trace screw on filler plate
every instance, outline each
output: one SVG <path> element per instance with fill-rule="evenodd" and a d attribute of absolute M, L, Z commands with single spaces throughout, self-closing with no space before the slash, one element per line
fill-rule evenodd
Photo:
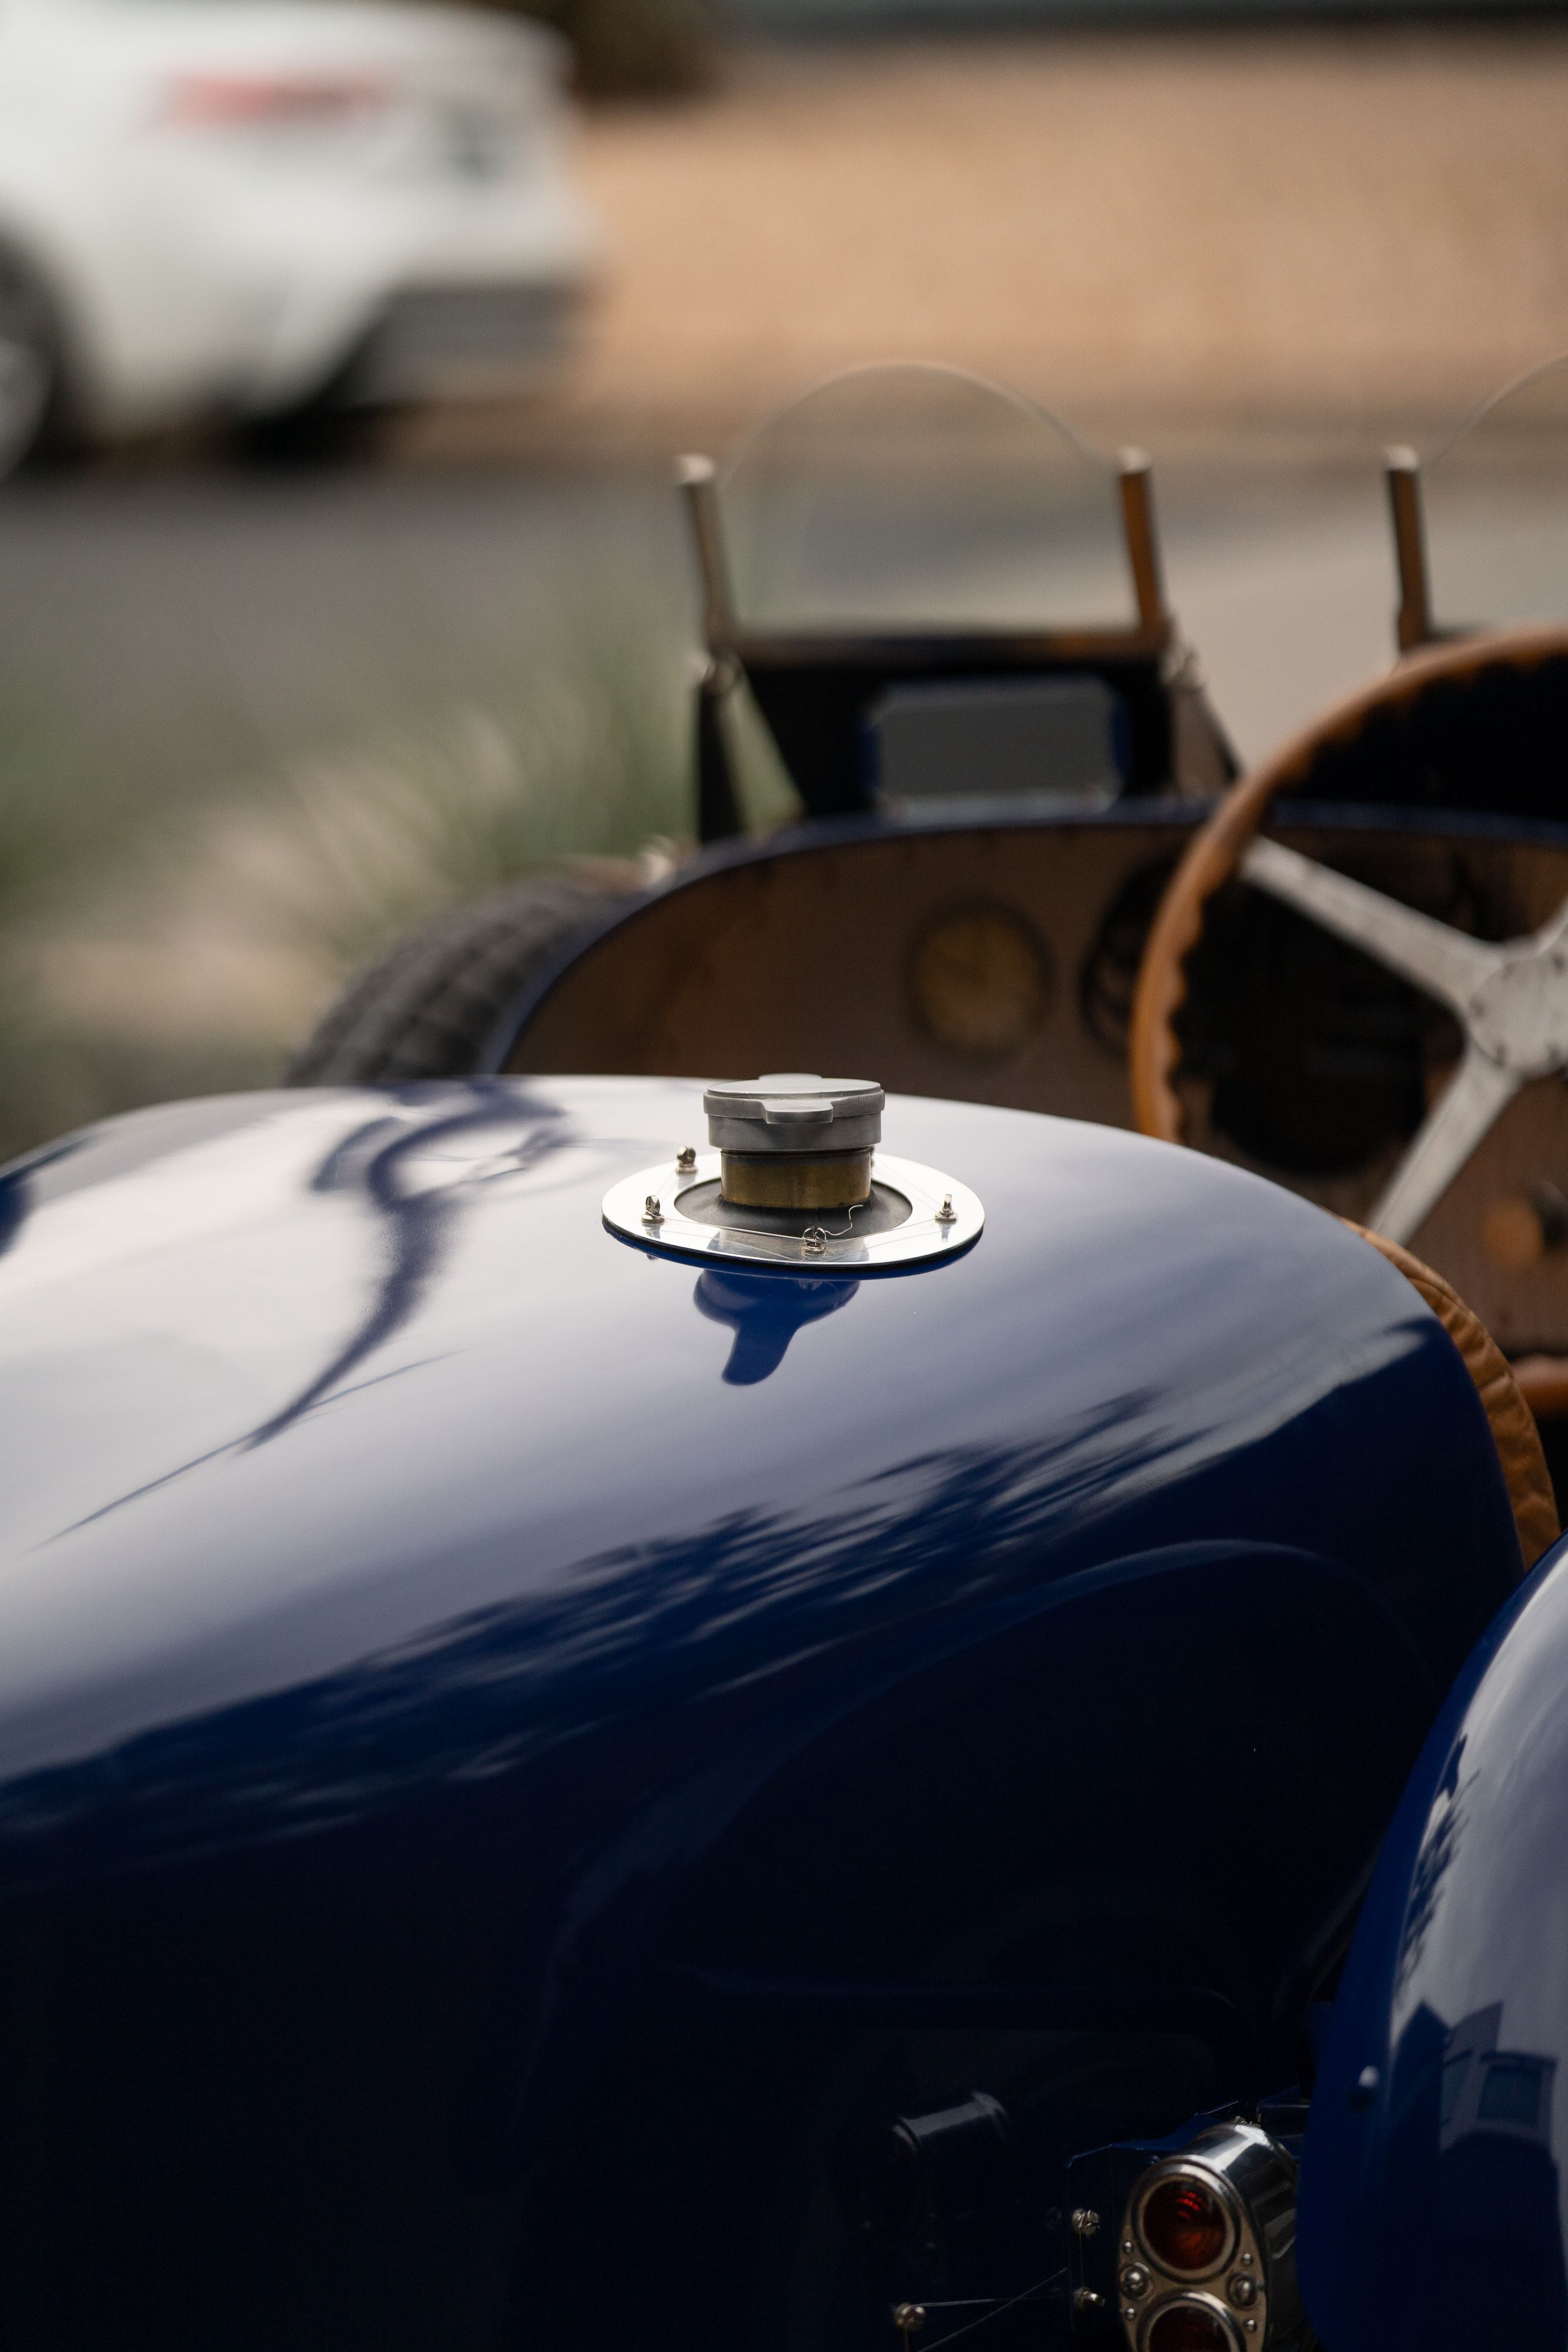
<path fill-rule="evenodd" d="M 643 1222 L 652 1224 L 659 1224 L 664 1222 L 664 1218 L 659 1196 L 651 1193 L 646 1196 Z"/>
<path fill-rule="evenodd" d="M 1093 2236 L 1100 2227 L 1100 2214 L 1091 2208 L 1077 2208 L 1072 2210 L 1070 2219 L 1070 2227 L 1074 2235 L 1083 2238 Z"/>
<path fill-rule="evenodd" d="M 956 1221 L 956 1213 L 950 1192 L 944 1197 L 940 1206 L 936 1213 L 936 1221 L 939 1223 L 950 1223 Z"/>
<path fill-rule="evenodd" d="M 681 1149 L 676 1157 L 675 1166 L 682 1173 L 695 1171 L 697 1157 L 695 1148 L 688 1145 Z"/>

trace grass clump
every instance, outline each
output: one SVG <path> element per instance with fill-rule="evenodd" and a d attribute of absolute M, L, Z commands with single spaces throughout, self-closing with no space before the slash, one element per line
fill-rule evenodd
<path fill-rule="evenodd" d="M 0 1157 L 92 1118 L 152 1100 L 274 1083 L 285 1058 L 353 972 L 439 908 L 562 856 L 634 856 L 653 840 L 690 833 L 693 803 L 681 660 L 670 646 L 601 625 L 574 633 L 524 681 L 405 714 L 376 733 L 301 755 L 204 808 L 148 819 L 144 806 L 106 816 L 103 793 L 60 788 L 59 762 L 15 736 L 0 772 Z"/>
<path fill-rule="evenodd" d="M 685 712 L 676 669 L 631 647 L 592 655 L 540 676 L 525 695 L 459 701 L 417 725 L 293 762 L 275 786 L 212 824 L 184 887 L 326 963 L 340 976 L 368 961 L 401 934 L 444 906 L 560 857 L 635 856 L 653 839 L 689 834 L 693 817 Z"/>

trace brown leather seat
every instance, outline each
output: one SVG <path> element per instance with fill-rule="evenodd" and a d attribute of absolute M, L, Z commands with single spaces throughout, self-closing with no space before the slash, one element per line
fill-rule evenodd
<path fill-rule="evenodd" d="M 1352 1223 L 1352 1229 L 1405 1276 L 1436 1315 L 1458 1348 L 1486 1410 L 1512 1507 L 1525 1570 L 1529 1569 L 1561 1532 L 1555 1496 L 1536 1423 L 1509 1362 L 1477 1316 L 1440 1276 L 1397 1244 Z"/>

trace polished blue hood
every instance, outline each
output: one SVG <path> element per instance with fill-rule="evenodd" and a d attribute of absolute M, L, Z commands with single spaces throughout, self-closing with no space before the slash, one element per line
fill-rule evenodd
<path fill-rule="evenodd" d="M 1300 2254 L 1312 2319 L 1339 2352 L 1464 2352 L 1487 2342 L 1542 2352 L 1568 2344 L 1568 2198 L 1563 2180 L 1563 2076 L 1568 2055 L 1568 1539 L 1554 1545 L 1485 1636 L 1454 1685 L 1393 1818 L 1331 2019 L 1303 2158 Z"/>
<path fill-rule="evenodd" d="M 1213 1534 L 1327 1554 L 1400 1616 L 1439 1684 L 1511 1571 L 1506 1505 L 1482 1421 L 1445 1339 L 1400 1277 L 1322 1213 L 1261 1181 L 1195 1155 L 1084 1125 L 919 1100 L 889 1105 L 888 1143 L 974 1185 L 988 1214 L 980 1244 L 954 1264 L 861 1282 L 697 1268 L 623 1244 L 600 1221 L 606 1185 L 704 1133 L 696 1086 L 600 1081 L 483 1082 L 219 1099 L 131 1115 L 31 1157 L 3 1179 L 0 1370 L 6 1467 L 0 1509 L 0 1874 L 106 1790 L 72 1774 L 112 1754 L 134 1785 L 139 1742 L 183 1726 L 185 1786 L 126 1843 L 319 1827 L 436 1773 L 492 1772 L 613 1712 L 776 1670 L 809 1647 L 976 1606 L 1151 1547 Z M 208 1759 L 188 1741 L 292 1694 L 256 1784 L 250 1742 Z M 1463 1559 L 1463 1596 L 1435 1576 L 1413 1610 L 1412 1560 Z"/>
<path fill-rule="evenodd" d="M 697 1265 L 616 1237 L 600 1216 L 608 1186 L 704 1139 L 696 1086 L 604 1080 L 460 1083 L 234 1098 L 139 1114 L 62 1141 L 0 1179 L 0 2182 L 13 2249 L 0 2270 L 0 2337 L 25 2351 L 570 2352 L 624 2336 L 685 2352 L 813 2347 L 827 2187 L 893 2098 L 982 2087 L 1034 2116 L 1029 2212 L 1048 2211 L 1071 2149 L 1152 2130 L 1292 2074 L 1301 2010 L 1340 1951 L 1380 1836 L 1447 1682 L 1519 1574 L 1519 1549 L 1486 1420 L 1456 1350 L 1404 1278 L 1328 1215 L 1234 1168 L 1117 1132 L 978 1107 L 890 1100 L 886 1148 L 975 1188 L 985 1231 L 947 1263 L 855 1279 Z"/>

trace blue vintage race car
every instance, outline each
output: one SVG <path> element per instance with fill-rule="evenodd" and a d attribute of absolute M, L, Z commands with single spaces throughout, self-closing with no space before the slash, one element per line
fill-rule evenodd
<path fill-rule="evenodd" d="M 1297 2160 L 1315 2040 L 1385 1828 L 1447 1692 L 1555 1520 L 1499 1359 L 1490 1400 L 1407 1276 L 1339 1222 L 1242 1170 L 1099 1126 L 783 1074 L 725 1089 L 644 1080 L 478 1080 L 228 1098 L 130 1115 L 31 1157 L 5 1177 L 0 1328 L 8 1437 L 0 1606 L 0 2147 L 11 2226 L 0 2281 L 4 2341 L 19 2347 L 878 2346 L 987 2321 L 998 2346 L 1126 2330 L 1142 2352 L 1304 2342 L 1290 2262 Z"/>
<path fill-rule="evenodd" d="M 1560 2345 L 1568 2324 L 1551 2098 L 1562 2036 L 1556 1682 L 1567 1570 L 1537 1423 L 1568 1349 L 1561 1248 L 1568 831 L 1547 806 L 1568 639 L 1542 631 L 1434 646 L 1216 803 L 1084 786 L 998 809 L 871 805 L 726 846 L 623 904 L 529 983 L 481 1069 L 168 1106 L 68 1137 L 0 1174 L 0 1351 L 8 1443 L 0 1506 L 0 2341 L 23 2352 L 557 2352 L 638 2342 L 692 2352 L 915 2352 L 983 2332 L 988 2352 L 1095 2338 L 1138 2352 Z M 1046 731 L 1115 751 L 1116 691 L 1084 660 Z M 878 688 L 878 754 L 918 774 L 925 721 Z M 1521 754 L 1491 807 L 1477 806 L 1490 712 Z M 1005 744 L 1023 706 L 966 691 L 962 722 Z"/>

